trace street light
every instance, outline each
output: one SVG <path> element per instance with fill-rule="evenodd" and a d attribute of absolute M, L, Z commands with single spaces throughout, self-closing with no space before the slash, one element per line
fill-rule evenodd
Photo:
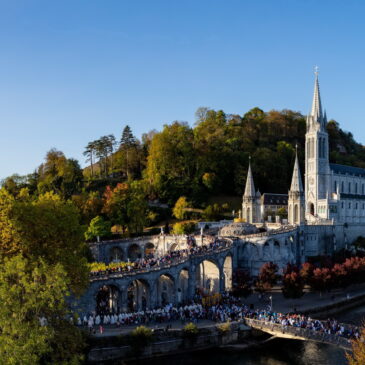
<path fill-rule="evenodd" d="M 273 308 L 272 295 L 269 297 L 271 304 L 271 310 L 273 313 Z"/>

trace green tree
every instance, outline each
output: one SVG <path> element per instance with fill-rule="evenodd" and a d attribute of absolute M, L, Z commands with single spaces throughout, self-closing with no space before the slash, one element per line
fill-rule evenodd
<path fill-rule="evenodd" d="M 186 208 L 188 208 L 188 203 L 186 197 L 182 196 L 177 200 L 173 209 L 173 214 L 176 218 L 181 220 L 185 218 L 186 216 Z"/>
<path fill-rule="evenodd" d="M 40 258 L 36 262 L 28 260 L 20 255 L 5 259 L 0 266 L 0 353 L 1 363 L 5 365 L 31 365 L 40 363 L 61 364 L 77 364 L 82 360 L 83 340 L 80 332 L 65 319 L 67 312 L 65 298 L 69 293 L 68 288 L 68 276 L 60 264 L 50 265 Z M 46 318 L 47 325 L 41 325 L 40 318 Z M 67 333 L 67 340 L 63 337 Z"/>
<path fill-rule="evenodd" d="M 96 216 L 96 217 L 92 219 L 88 228 L 86 232 L 85 233 L 85 239 L 87 240 L 91 240 L 97 238 L 98 242 L 100 239 L 100 237 L 106 237 L 110 235 L 111 233 L 111 226 L 109 222 L 105 222 L 103 218 L 100 216 Z"/>
<path fill-rule="evenodd" d="M 58 195 L 50 193 L 43 194 L 36 200 L 27 199 L 17 200 L 4 190 L 0 190 L 0 260 L 7 256 L 20 253 L 28 258 L 36 260 L 41 257 L 50 265 L 62 264 L 70 279 L 70 290 L 76 294 L 81 293 L 88 283 L 88 272 L 87 263 L 84 257 L 86 247 L 77 209 L 71 202 L 63 202 Z"/>

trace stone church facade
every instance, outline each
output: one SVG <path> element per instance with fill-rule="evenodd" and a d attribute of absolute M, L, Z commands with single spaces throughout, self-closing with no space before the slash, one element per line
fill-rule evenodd
<path fill-rule="evenodd" d="M 297 226 L 306 243 L 306 248 L 303 252 L 303 259 L 309 256 L 331 253 L 338 249 L 345 248 L 360 235 L 365 236 L 365 169 L 329 163 L 329 137 L 326 129 L 327 119 L 326 112 L 322 110 L 322 105 L 318 77 L 316 72 L 313 98 L 311 111 L 307 118 L 306 124 L 305 149 L 305 162 L 304 187 L 299 166 L 298 156 L 296 155 L 291 185 L 288 195 L 288 203 L 287 208 L 289 224 Z M 242 217 L 244 221 L 255 224 L 264 222 L 264 216 L 260 214 L 263 210 L 260 192 L 255 191 L 251 164 L 249 164 L 247 179 L 242 205 Z"/>

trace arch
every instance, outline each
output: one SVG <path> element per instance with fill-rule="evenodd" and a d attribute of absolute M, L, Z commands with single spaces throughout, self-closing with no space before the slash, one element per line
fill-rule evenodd
<path fill-rule="evenodd" d="M 229 253 L 225 258 L 223 266 L 223 270 L 225 282 L 225 290 L 227 291 L 231 291 L 232 289 L 232 266 L 233 264 L 232 257 Z"/>
<path fill-rule="evenodd" d="M 174 243 L 170 246 L 169 251 L 170 252 L 171 252 L 175 251 L 179 249 L 179 247 L 178 243 Z"/>
<path fill-rule="evenodd" d="M 180 272 L 178 276 L 177 293 L 177 297 L 176 299 L 179 304 L 182 303 L 186 302 L 189 298 L 188 282 L 189 280 L 189 272 L 187 268 L 183 268 Z"/>
<path fill-rule="evenodd" d="M 314 204 L 310 202 L 308 205 L 308 209 L 310 214 L 313 215 L 314 215 L 315 211 L 314 208 Z"/>
<path fill-rule="evenodd" d="M 97 314 L 108 314 L 117 313 L 119 310 L 120 293 L 118 288 L 113 285 L 102 285 L 98 290 L 95 297 L 96 303 L 95 310 Z"/>
<path fill-rule="evenodd" d="M 175 284 L 174 280 L 172 276 L 166 273 L 161 275 L 160 275 L 157 281 L 158 299 L 158 303 L 160 306 L 164 306 L 168 304 L 176 302 L 175 301 Z"/>
<path fill-rule="evenodd" d="M 270 246 L 269 241 L 266 241 L 263 246 L 263 259 L 265 259 L 270 260 L 271 258 Z"/>
<path fill-rule="evenodd" d="M 153 256 L 155 252 L 156 248 L 155 250 L 155 245 L 153 243 L 149 242 L 145 245 L 145 256 L 149 256 L 151 255 Z"/>
<path fill-rule="evenodd" d="M 128 258 L 132 261 L 136 261 L 137 259 L 142 257 L 142 252 L 140 246 L 137 244 L 131 244 L 128 249 Z"/>
<path fill-rule="evenodd" d="M 209 295 L 215 293 L 219 293 L 219 280 L 220 276 L 219 269 L 218 265 L 214 262 L 210 260 L 204 260 L 197 266 L 196 273 L 196 287 L 201 293 Z"/>
<path fill-rule="evenodd" d="M 115 246 L 110 249 L 110 262 L 119 262 L 123 260 L 123 252 L 121 248 L 116 246 Z"/>
<path fill-rule="evenodd" d="M 131 282 L 128 287 L 127 298 L 127 303 L 128 311 L 132 312 L 149 309 L 150 301 L 150 288 L 146 280 L 140 279 L 136 279 Z"/>
<path fill-rule="evenodd" d="M 294 223 L 299 223 L 299 209 L 298 204 L 295 204 L 294 207 Z"/>
<path fill-rule="evenodd" d="M 273 249 L 273 255 L 276 260 L 280 260 L 281 256 L 280 246 L 280 242 L 276 240 L 274 240 Z"/>

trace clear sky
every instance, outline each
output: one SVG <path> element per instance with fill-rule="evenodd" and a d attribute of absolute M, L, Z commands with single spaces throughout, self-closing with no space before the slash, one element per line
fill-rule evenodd
<path fill-rule="evenodd" d="M 180 0 L 113 1 L 73 0 L 68 1 L 0 0 L 0 179 L 14 173 L 24 174 L 31 172 L 41 163 L 47 151 L 54 147 L 84 163 L 82 154 L 84 146 L 90 141 L 112 132 L 118 137 L 127 122 L 138 137 L 143 133 L 175 120 L 194 122 L 194 113 L 199 106 L 205 106 L 231 113 L 242 114 L 257 105 L 265 110 L 288 108 L 306 113 L 310 108 L 314 81 L 313 66 L 319 65 L 322 100 L 328 116 L 339 121 L 343 128 L 352 132 L 358 141 L 365 143 L 365 130 L 363 123 L 365 92 L 365 1 L 345 0 L 254 0 L 250 1 Z"/>

